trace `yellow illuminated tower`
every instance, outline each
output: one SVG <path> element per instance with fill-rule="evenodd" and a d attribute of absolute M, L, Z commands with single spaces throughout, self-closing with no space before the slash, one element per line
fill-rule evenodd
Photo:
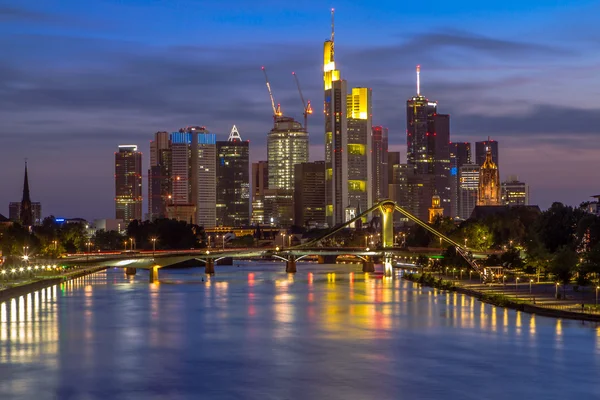
<path fill-rule="evenodd" d="M 438 216 L 443 216 L 444 209 L 441 205 L 441 200 L 439 195 L 435 194 L 432 197 L 432 204 L 430 208 L 429 209 L 429 219 L 428 221 L 430 224 L 433 223 Z"/>
<path fill-rule="evenodd" d="M 332 24 L 331 39 L 324 42 L 324 104 L 325 126 L 325 151 L 326 173 L 326 214 L 329 225 L 333 226 L 344 222 L 345 209 L 348 205 L 348 170 L 347 139 L 346 98 L 347 94 L 346 81 L 340 79 L 340 71 L 336 69 L 334 57 L 334 9 L 331 10 Z"/>
<path fill-rule="evenodd" d="M 480 206 L 496 206 L 501 205 L 500 186 L 499 169 L 492 159 L 492 152 L 491 147 L 487 147 L 486 159 L 480 169 L 479 176 L 478 198 L 477 205 Z"/>
<path fill-rule="evenodd" d="M 372 145 L 371 141 L 372 131 L 372 109 L 371 104 L 372 90 L 369 88 L 358 87 L 352 89 L 352 93 L 347 95 L 347 149 L 348 167 L 348 201 L 350 207 L 358 207 L 357 209 L 364 210 L 368 209 L 373 203 L 372 176 Z"/>

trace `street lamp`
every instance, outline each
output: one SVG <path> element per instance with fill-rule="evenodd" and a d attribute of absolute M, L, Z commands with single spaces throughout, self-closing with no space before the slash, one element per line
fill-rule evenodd
<path fill-rule="evenodd" d="M 211 246 L 211 235 L 208 235 L 208 248 L 212 247 Z"/>
<path fill-rule="evenodd" d="M 151 240 L 153 244 L 153 258 L 155 254 L 155 250 L 156 242 L 157 238 L 153 237 L 152 239 L 151 237 Z"/>
<path fill-rule="evenodd" d="M 127 242 L 125 239 L 124 244 L 124 251 L 127 251 L 127 246 L 126 248 Z"/>
<path fill-rule="evenodd" d="M 225 233 L 224 235 L 223 233 L 222 238 L 222 249 L 224 252 Z"/>
<path fill-rule="evenodd" d="M 129 238 L 131 244 L 130 245 L 130 250 L 133 251 L 133 244 L 134 240 L 133 238 Z"/>
<path fill-rule="evenodd" d="M 520 278 L 518 277 L 516 277 L 515 284 L 515 289 L 517 293 L 518 290 L 518 282 Z"/>
<path fill-rule="evenodd" d="M 559 284 L 557 281 L 556 283 L 555 298 L 558 299 L 558 288 Z"/>
<path fill-rule="evenodd" d="M 600 287 L 596 286 L 596 291 L 595 304 L 598 305 L 598 291 L 600 288 Z"/>
<path fill-rule="evenodd" d="M 462 268 L 460 271 L 460 280 L 462 280 L 462 275 L 464 270 Z"/>
<path fill-rule="evenodd" d="M 469 239 L 465 238 L 464 237 L 465 247 L 466 249 L 467 247 L 467 240 Z"/>
<path fill-rule="evenodd" d="M 530 279 L 530 294 L 532 294 L 532 287 L 533 279 Z"/>

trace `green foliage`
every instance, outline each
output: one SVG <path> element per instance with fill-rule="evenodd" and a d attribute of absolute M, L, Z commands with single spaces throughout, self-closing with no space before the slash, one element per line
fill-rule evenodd
<path fill-rule="evenodd" d="M 229 245 L 235 247 L 252 247 L 254 244 L 254 239 L 252 235 L 244 235 L 246 236 L 237 237 L 233 239 L 229 242 Z"/>
<path fill-rule="evenodd" d="M 188 249 L 206 247 L 206 235 L 204 229 L 198 225 L 190 224 L 184 221 L 180 221 L 169 219 L 157 219 L 153 222 L 147 221 L 141 222 L 132 220 L 127 229 L 127 237 L 135 240 L 136 248 L 150 250 L 154 247 L 152 239 L 156 237 L 156 249 Z"/>
<path fill-rule="evenodd" d="M 562 283 L 564 290 L 564 286 L 570 283 L 576 271 L 578 262 L 578 257 L 576 253 L 567 246 L 563 246 L 554 256 L 550 264 L 550 272 L 556 276 L 557 281 Z"/>
<path fill-rule="evenodd" d="M 124 242 L 127 238 L 125 236 L 116 231 L 110 231 L 98 230 L 90 240 L 94 243 L 94 247 L 101 250 L 117 250 L 124 249 Z"/>

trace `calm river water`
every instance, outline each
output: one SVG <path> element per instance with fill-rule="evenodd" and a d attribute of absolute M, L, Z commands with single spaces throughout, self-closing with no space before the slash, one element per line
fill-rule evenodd
<path fill-rule="evenodd" d="M 130 280 L 122 270 L 108 270 L 0 304 L 0 399 L 344 399 L 600 399 L 600 328 L 594 324 L 540 317 L 490 306 L 463 295 L 422 288 L 408 282 L 360 272 L 360 266 L 299 264 L 297 275 L 288 275 L 281 264 L 246 264 L 239 267 L 216 267 L 217 274 L 207 280 L 202 269 L 160 271 L 160 283 L 150 285 L 145 270 Z"/>

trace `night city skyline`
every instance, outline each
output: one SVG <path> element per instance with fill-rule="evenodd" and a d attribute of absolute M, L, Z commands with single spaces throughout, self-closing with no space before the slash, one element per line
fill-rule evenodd
<path fill-rule="evenodd" d="M 302 110 L 291 71 L 295 71 L 302 82 L 304 96 L 312 102 L 315 113 L 309 117 L 310 160 L 323 160 L 322 69 L 322 44 L 329 34 L 329 5 L 310 0 L 294 6 L 269 1 L 249 6 L 244 1 L 231 1 L 218 8 L 191 1 L 171 1 L 167 7 L 140 1 L 118 2 L 50 2 L 41 7 L 29 0 L 15 4 L 0 2 L 0 36 L 5 56 L 0 62 L 0 85 L 2 152 L 0 213 L 6 215 L 9 202 L 21 200 L 24 160 L 28 158 L 31 199 L 44 204 L 44 215 L 106 219 L 114 214 L 114 154 L 119 144 L 136 144 L 143 153 L 143 171 L 149 166 L 149 140 L 157 130 L 173 132 L 187 125 L 203 125 L 220 140 L 226 140 L 234 123 L 244 139 L 250 139 L 250 161 L 266 160 L 266 137 L 272 126 L 272 114 L 260 67 L 267 66 L 273 91 L 285 114 L 301 120 Z M 590 1 L 580 1 L 576 7 L 564 0 L 546 7 L 541 0 L 522 5 L 516 1 L 484 6 L 473 0 L 454 4 L 432 1 L 433 16 L 409 4 L 400 6 L 389 0 L 376 4 L 330 4 L 336 7 L 336 62 L 351 85 L 373 88 L 373 124 L 389 128 L 390 151 L 401 151 L 402 162 L 406 162 L 405 101 L 416 94 L 415 65 L 421 64 L 421 91 L 428 99 L 439 102 L 440 112 L 451 114 L 451 141 L 483 141 L 489 137 L 501 143 L 501 181 L 514 174 L 531 186 L 531 203 L 547 208 L 554 200 L 576 205 L 596 194 L 593 182 L 598 141 L 593 139 L 600 121 L 595 110 L 597 57 L 589 53 L 600 37 L 592 28 L 583 36 L 575 30 L 600 9 Z M 147 189 L 144 177 L 144 211 L 147 206 Z"/>

